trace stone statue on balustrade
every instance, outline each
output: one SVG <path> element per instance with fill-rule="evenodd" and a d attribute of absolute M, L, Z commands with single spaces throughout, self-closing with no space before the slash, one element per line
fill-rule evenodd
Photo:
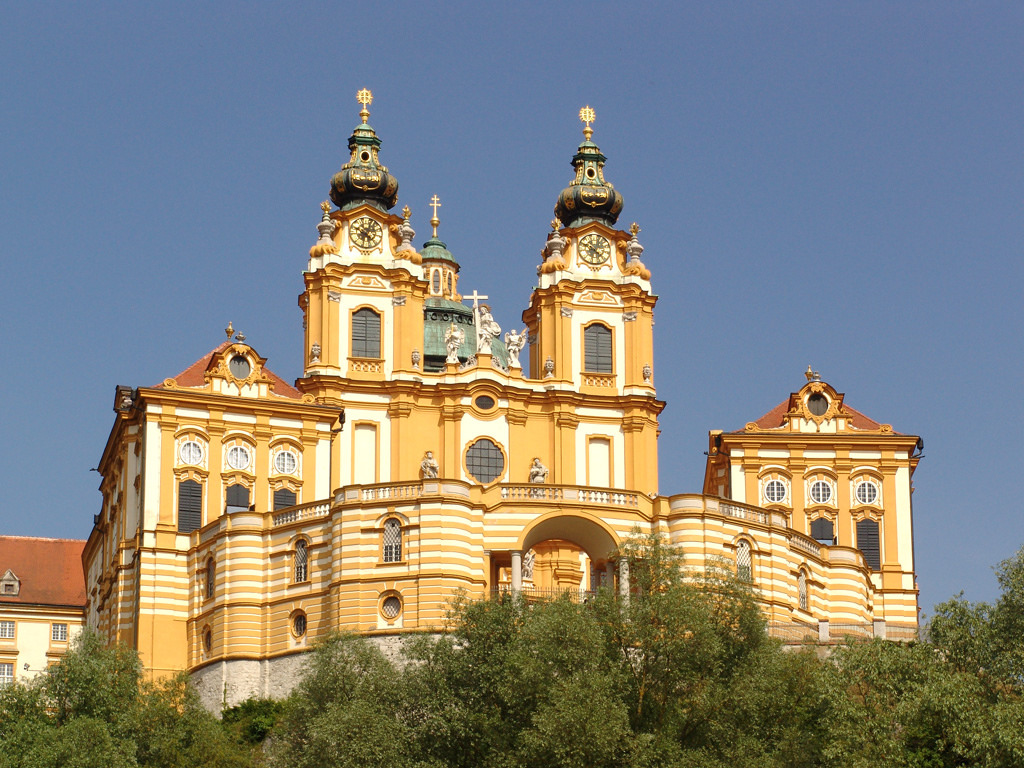
<path fill-rule="evenodd" d="M 517 369 L 522 367 L 519 358 L 519 354 L 525 345 L 527 339 L 528 329 L 524 328 L 521 332 L 517 333 L 514 329 L 505 333 L 504 339 L 508 353 L 509 363 L 510 368 Z"/>
<path fill-rule="evenodd" d="M 432 451 L 427 451 L 421 463 L 421 474 L 423 478 L 437 478 L 439 473 L 439 466 L 436 460 L 434 459 Z"/>
<path fill-rule="evenodd" d="M 534 459 L 530 468 L 529 478 L 529 482 L 533 484 L 541 484 L 546 482 L 549 472 L 548 468 L 543 464 L 539 458 L 534 458 Z"/>

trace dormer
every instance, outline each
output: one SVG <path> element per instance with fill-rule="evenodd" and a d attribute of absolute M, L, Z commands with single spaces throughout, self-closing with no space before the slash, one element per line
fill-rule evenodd
<path fill-rule="evenodd" d="M 19 595 L 21 585 L 20 580 L 17 576 L 11 569 L 7 569 L 0 579 L 0 599 L 15 597 Z"/>

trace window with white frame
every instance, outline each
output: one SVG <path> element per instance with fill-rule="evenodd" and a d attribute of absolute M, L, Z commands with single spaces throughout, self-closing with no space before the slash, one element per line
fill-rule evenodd
<path fill-rule="evenodd" d="M 858 504 L 865 505 L 872 505 L 876 503 L 879 495 L 878 485 L 874 480 L 867 479 L 857 482 L 855 489 L 855 498 Z"/>
<path fill-rule="evenodd" d="M 781 503 L 785 501 L 786 497 L 786 486 L 785 482 L 779 479 L 773 479 L 764 484 L 764 492 L 765 500 L 770 503 Z"/>
<path fill-rule="evenodd" d="M 15 639 L 15 621 L 0 621 L 0 639 Z"/>
<path fill-rule="evenodd" d="M 401 562 L 402 558 L 402 534 L 401 525 L 399 521 L 395 519 L 390 519 L 385 522 L 383 537 L 383 558 L 384 562 Z"/>
<path fill-rule="evenodd" d="M 810 487 L 810 496 L 813 503 L 818 504 L 828 504 L 832 499 L 832 484 L 826 480 L 815 480 Z"/>
<path fill-rule="evenodd" d="M 14 666 L 13 662 L 0 662 L 0 687 L 12 684 L 14 681 Z"/>
<path fill-rule="evenodd" d="M 296 454 L 290 450 L 281 450 L 275 455 L 274 462 L 274 467 L 277 473 L 289 475 L 295 472 L 298 463 Z"/>
<path fill-rule="evenodd" d="M 304 582 L 308 580 L 308 546 L 305 540 L 299 539 L 295 546 L 293 576 L 296 583 Z"/>
<path fill-rule="evenodd" d="M 66 642 L 68 639 L 68 625 L 65 623 L 55 623 L 51 625 L 51 641 L 56 642 Z"/>

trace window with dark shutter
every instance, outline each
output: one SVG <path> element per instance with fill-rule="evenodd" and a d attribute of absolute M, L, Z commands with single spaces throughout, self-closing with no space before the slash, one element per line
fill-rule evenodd
<path fill-rule="evenodd" d="M 880 570 L 879 522 L 868 519 L 864 519 L 857 522 L 856 526 L 857 542 L 857 547 L 862 553 L 868 566 L 873 570 Z"/>
<path fill-rule="evenodd" d="M 201 527 L 202 511 L 202 487 L 199 483 L 192 480 L 184 480 L 179 485 L 178 520 L 178 533 L 189 533 Z"/>
<path fill-rule="evenodd" d="M 351 353 L 352 357 L 373 358 L 380 358 L 381 318 L 377 313 L 370 309 L 364 308 L 355 312 L 352 317 L 352 349 Z"/>
<path fill-rule="evenodd" d="M 288 489 L 280 489 L 275 491 L 273 496 L 274 510 L 277 510 L 296 505 L 296 494 L 292 491 Z"/>
<path fill-rule="evenodd" d="M 584 329 L 584 371 L 591 373 L 612 373 L 612 331 L 604 325 L 592 324 Z"/>
<path fill-rule="evenodd" d="M 236 484 L 227 488 L 227 500 L 226 511 L 229 513 L 249 510 L 249 490 L 245 486 Z"/>
<path fill-rule="evenodd" d="M 834 540 L 834 526 L 831 520 L 824 518 L 819 518 L 811 521 L 811 537 L 821 543 L 829 545 L 833 544 Z"/>

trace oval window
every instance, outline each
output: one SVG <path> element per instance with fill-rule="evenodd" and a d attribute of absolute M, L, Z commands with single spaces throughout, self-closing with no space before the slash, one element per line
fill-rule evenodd
<path fill-rule="evenodd" d="M 202 461 L 203 454 L 202 447 L 198 442 L 189 440 L 181 444 L 179 451 L 179 456 L 183 464 L 196 465 Z"/>
<path fill-rule="evenodd" d="M 250 461 L 250 455 L 248 450 L 242 446 L 234 446 L 229 449 L 227 456 L 227 463 L 232 469 L 241 470 L 248 468 Z"/>
<path fill-rule="evenodd" d="M 473 401 L 476 407 L 481 410 L 490 410 L 496 405 L 495 401 L 492 397 L 485 395 L 480 395 Z"/>
<path fill-rule="evenodd" d="M 869 505 L 875 503 L 878 497 L 878 489 L 875 483 L 871 481 L 863 481 L 857 485 L 855 494 L 857 501 L 861 504 Z"/>
<path fill-rule="evenodd" d="M 237 379 L 244 380 L 251 374 L 251 366 L 247 358 L 242 355 L 235 355 L 229 362 L 229 371 L 231 375 Z"/>
<path fill-rule="evenodd" d="M 391 620 L 396 618 L 401 611 L 402 606 L 401 601 L 397 596 L 392 595 L 384 599 L 381 606 L 381 612 L 385 619 Z"/>
<path fill-rule="evenodd" d="M 296 455 L 291 451 L 285 450 L 278 453 L 275 458 L 274 463 L 276 471 L 281 474 L 292 474 L 295 470 L 297 466 L 297 460 Z"/>
<path fill-rule="evenodd" d="M 827 412 L 829 405 L 828 399 L 823 395 L 819 393 L 815 393 L 810 396 L 807 401 L 807 407 L 810 413 L 815 416 L 821 417 Z"/>
<path fill-rule="evenodd" d="M 293 634 L 297 637 L 301 637 L 306 633 L 307 625 L 307 619 L 305 614 L 300 612 L 301 613 L 296 614 L 293 620 Z"/>

